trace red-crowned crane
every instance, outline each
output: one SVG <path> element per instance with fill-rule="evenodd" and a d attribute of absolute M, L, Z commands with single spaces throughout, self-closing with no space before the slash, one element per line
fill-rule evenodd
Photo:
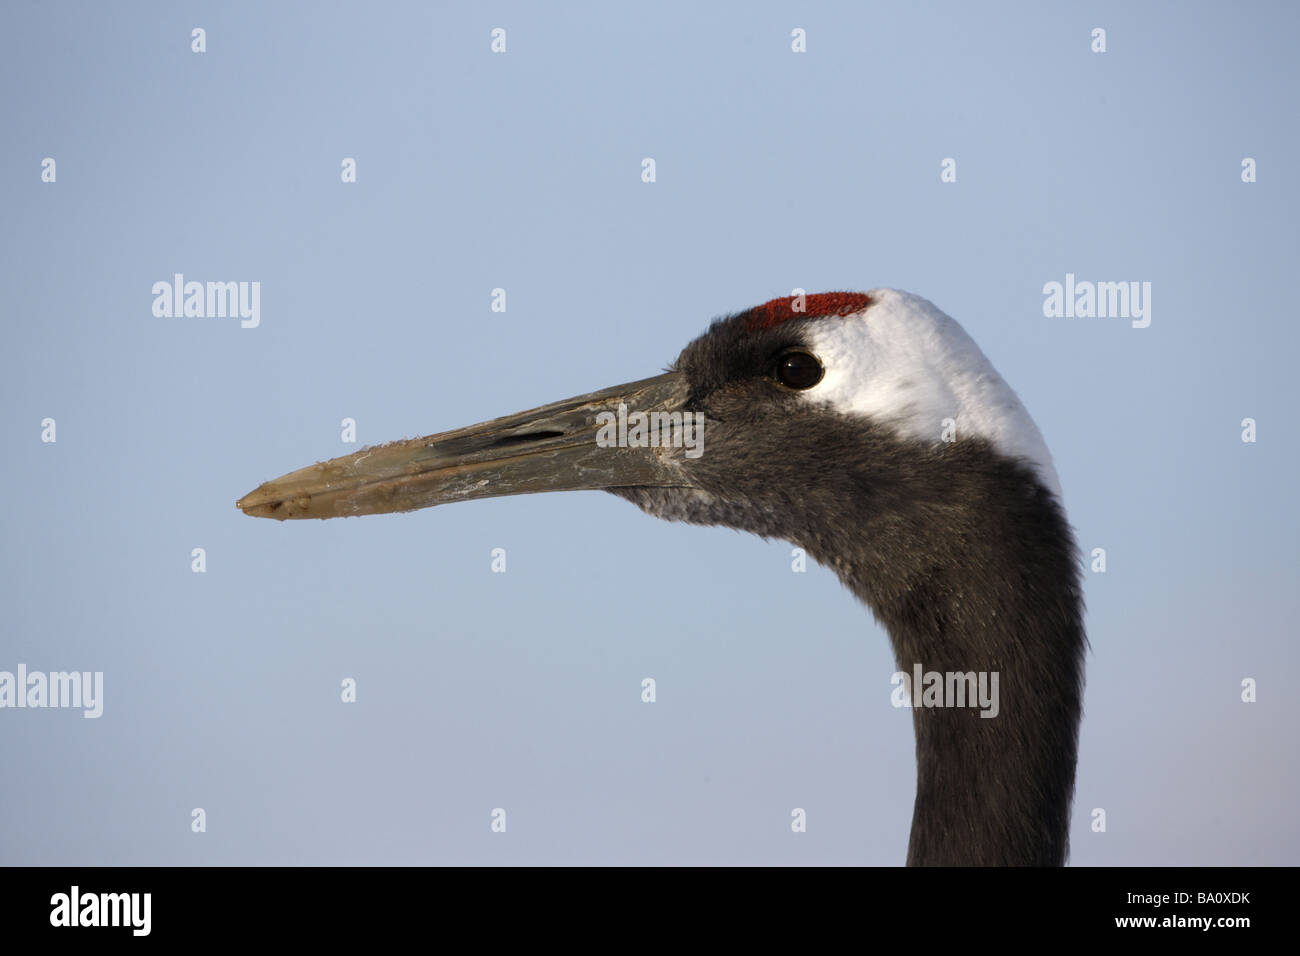
<path fill-rule="evenodd" d="M 834 571 L 887 628 L 901 672 L 999 676 L 997 715 L 965 706 L 917 706 L 913 712 L 917 760 L 917 787 L 908 855 L 909 865 L 1059 865 L 1065 862 L 1081 709 L 1085 641 L 1078 560 L 1049 452 L 1019 399 L 960 326 L 926 300 L 893 289 L 784 298 L 720 319 L 684 349 L 668 373 L 446 433 L 382 445 L 292 472 L 247 494 L 237 505 L 250 515 L 277 518 L 325 518 L 403 511 L 483 497 L 580 489 L 607 490 L 664 519 L 735 528 L 791 542 Z"/>

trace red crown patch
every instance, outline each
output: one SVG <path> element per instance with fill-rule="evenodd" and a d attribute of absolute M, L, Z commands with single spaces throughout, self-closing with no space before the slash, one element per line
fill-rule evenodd
<path fill-rule="evenodd" d="M 771 329 L 790 319 L 849 315 L 860 311 L 871 305 L 872 299 L 864 293 L 832 292 L 799 297 L 791 296 L 774 299 L 750 310 L 748 323 L 752 329 L 759 330 Z"/>

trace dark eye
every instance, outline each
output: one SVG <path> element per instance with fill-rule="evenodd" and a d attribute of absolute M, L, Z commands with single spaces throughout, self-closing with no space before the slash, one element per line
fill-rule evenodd
<path fill-rule="evenodd" d="M 781 354 L 777 359 L 775 377 L 780 384 L 793 389 L 807 389 L 816 385 L 823 378 L 824 370 L 818 359 L 808 352 L 793 350 Z"/>

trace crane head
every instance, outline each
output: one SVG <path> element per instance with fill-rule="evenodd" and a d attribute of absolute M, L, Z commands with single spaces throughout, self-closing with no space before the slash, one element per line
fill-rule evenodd
<path fill-rule="evenodd" d="M 959 325 L 925 300 L 893 289 L 864 293 L 841 292 L 782 298 L 718 320 L 686 347 L 666 373 L 448 432 L 376 446 L 297 470 L 262 485 L 237 502 L 248 515 L 281 519 L 328 518 L 406 511 L 479 498 L 550 491 L 596 489 L 614 492 L 662 518 L 731 526 L 792 540 L 810 521 L 833 521 L 836 498 L 867 495 L 884 502 L 932 489 L 940 497 L 955 454 L 988 452 L 1024 464 L 1049 491 L 1058 491 L 1049 454 L 1023 406 Z"/>

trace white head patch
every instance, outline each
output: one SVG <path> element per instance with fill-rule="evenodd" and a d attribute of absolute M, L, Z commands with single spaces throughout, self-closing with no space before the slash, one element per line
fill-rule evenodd
<path fill-rule="evenodd" d="M 873 303 L 862 311 L 844 317 L 829 317 L 809 322 L 807 332 L 813 350 L 825 368 L 824 378 L 802 394 L 809 400 L 893 427 L 902 437 L 929 442 L 943 441 L 946 418 L 954 421 L 956 441 L 974 435 L 985 439 L 1001 454 L 1024 459 L 1034 466 L 1047 488 L 1061 498 L 1059 481 L 1049 452 L 1038 429 L 1017 396 L 959 324 L 923 298 L 898 290 L 880 289 L 869 291 Z"/>

